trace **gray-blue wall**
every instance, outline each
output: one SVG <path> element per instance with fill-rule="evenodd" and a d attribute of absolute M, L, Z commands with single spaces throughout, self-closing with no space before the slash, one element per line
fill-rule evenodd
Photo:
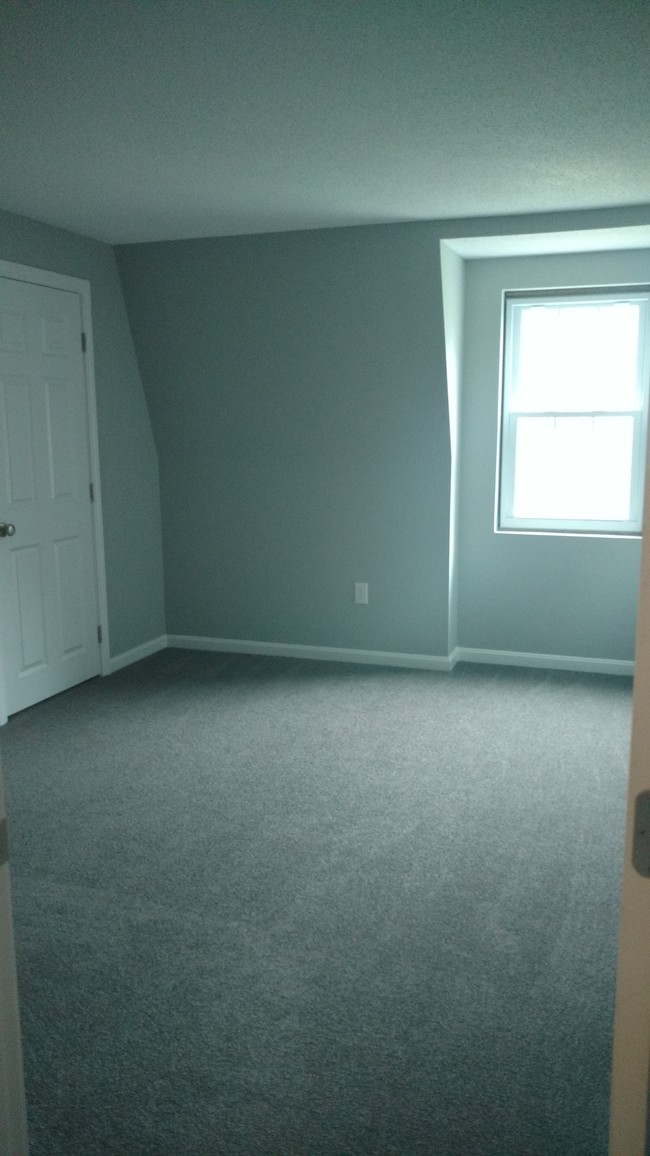
<path fill-rule="evenodd" d="M 161 546 L 161 531 L 157 457 L 113 252 L 108 245 L 11 214 L 0 212 L 0 259 L 89 280 L 91 288 L 101 482 L 102 487 L 110 645 L 112 655 L 118 655 L 165 633 Z"/>
<path fill-rule="evenodd" d="M 650 251 L 635 251 L 468 261 L 466 265 L 464 366 L 460 458 L 461 464 L 459 542 L 459 645 L 468 647 L 627 660 L 633 659 L 640 546 L 640 539 L 508 534 L 494 534 L 495 476 L 502 292 L 507 289 L 650 283 Z"/>
<path fill-rule="evenodd" d="M 449 581 L 450 437 L 439 243 L 440 239 L 647 224 L 650 210 L 644 206 L 610 211 L 393 225 L 128 246 L 116 250 L 131 328 L 111 247 L 12 214 L 0 213 L 0 258 L 87 279 L 91 283 L 111 649 L 117 655 L 165 632 L 161 550 L 162 506 L 168 630 L 175 634 L 444 655 L 456 636 Z M 468 262 L 460 456 L 458 640 L 461 646 L 623 659 L 632 658 L 639 542 L 494 536 L 492 529 L 500 292 L 504 286 L 649 280 L 647 253 Z M 355 580 L 370 584 L 370 604 L 359 608 L 352 600 Z"/>
<path fill-rule="evenodd" d="M 121 247 L 117 255 L 160 458 L 168 629 L 170 633 L 426 654 L 447 654 L 450 454 L 439 251 L 436 235 L 427 227 L 396 225 Z M 353 604 L 354 581 L 369 582 L 369 606 Z"/>
<path fill-rule="evenodd" d="M 380 226 L 123 246 L 116 253 L 160 459 L 168 629 L 171 634 L 444 655 L 455 635 L 449 583 L 450 439 L 440 261 L 440 239 L 646 225 L 650 210 L 644 206 L 617 210 Z M 465 391 L 470 398 L 459 452 L 464 479 L 459 508 L 460 644 L 469 647 L 519 650 L 600 658 L 631 659 L 639 544 L 525 540 L 495 541 L 484 513 L 493 501 L 495 421 L 493 302 L 482 347 L 471 350 Z M 354 606 L 353 582 L 369 582 L 370 606 Z"/>

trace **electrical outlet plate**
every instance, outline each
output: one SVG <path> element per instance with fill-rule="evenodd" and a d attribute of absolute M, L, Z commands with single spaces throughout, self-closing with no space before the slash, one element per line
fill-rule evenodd
<path fill-rule="evenodd" d="M 368 583 L 362 582 L 355 582 L 355 602 L 358 604 L 368 604 Z"/>

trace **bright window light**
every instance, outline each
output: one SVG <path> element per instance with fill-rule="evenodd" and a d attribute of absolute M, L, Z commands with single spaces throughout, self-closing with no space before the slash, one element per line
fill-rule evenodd
<path fill-rule="evenodd" d="M 622 290 L 543 294 L 507 294 L 505 300 L 504 359 L 502 379 L 500 457 L 497 530 L 634 534 L 640 531 L 647 397 L 650 288 Z"/>

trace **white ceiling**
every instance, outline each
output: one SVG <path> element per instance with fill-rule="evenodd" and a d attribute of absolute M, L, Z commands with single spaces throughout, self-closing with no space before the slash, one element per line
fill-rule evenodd
<path fill-rule="evenodd" d="M 114 243 L 184 237 L 650 203 L 650 0 L 0 0 L 0 207 Z"/>

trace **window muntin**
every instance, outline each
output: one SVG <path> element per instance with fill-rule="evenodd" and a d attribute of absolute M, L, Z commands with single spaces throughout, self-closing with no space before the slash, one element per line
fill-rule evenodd
<path fill-rule="evenodd" d="M 626 534 L 640 533 L 648 374 L 648 338 L 650 289 L 643 287 L 605 292 L 505 294 L 504 349 L 500 414 L 500 446 L 496 530 Z"/>

